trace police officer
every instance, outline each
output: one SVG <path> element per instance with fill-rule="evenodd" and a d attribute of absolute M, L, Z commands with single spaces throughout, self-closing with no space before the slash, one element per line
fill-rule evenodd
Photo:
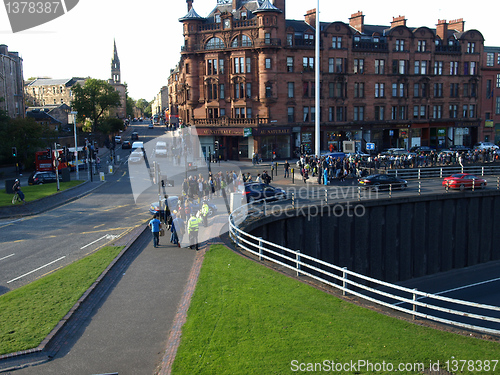
<path fill-rule="evenodd" d="M 198 240 L 199 224 L 201 221 L 201 219 L 196 217 L 192 212 L 187 224 L 188 226 L 188 233 L 190 245 L 191 250 L 195 245 L 197 251 L 199 249 L 198 244 Z"/>
<path fill-rule="evenodd" d="M 206 227 L 208 226 L 208 220 L 209 208 L 208 204 L 205 199 L 203 202 L 203 204 L 201 209 L 201 213 L 203 222 L 203 226 Z"/>

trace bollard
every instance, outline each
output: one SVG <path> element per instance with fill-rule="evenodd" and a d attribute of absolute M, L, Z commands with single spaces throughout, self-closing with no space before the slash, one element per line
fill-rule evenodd
<path fill-rule="evenodd" d="M 419 181 L 418 195 L 421 195 L 421 181 Z"/>
<path fill-rule="evenodd" d="M 358 186 L 358 201 L 362 200 L 361 199 L 361 188 L 362 187 Z"/>
<path fill-rule="evenodd" d="M 484 167 L 483 165 L 482 170 L 481 176 L 484 177 Z"/>
<path fill-rule="evenodd" d="M 294 168 L 291 168 L 292 180 L 292 184 L 294 184 Z"/>
<path fill-rule="evenodd" d="M 328 191 L 329 190 L 325 189 L 325 202 L 327 205 L 328 201 Z"/>
<path fill-rule="evenodd" d="M 390 184 L 389 187 L 389 198 L 392 198 L 392 184 Z"/>
<path fill-rule="evenodd" d="M 292 208 L 295 208 L 295 196 L 293 192 L 291 194 L 291 198 Z"/>
<path fill-rule="evenodd" d="M 445 190 L 447 194 L 449 191 L 449 183 L 447 183 L 445 187 Z"/>
<path fill-rule="evenodd" d="M 421 170 L 419 167 L 418 172 L 418 178 L 420 181 L 421 175 Z"/>
<path fill-rule="evenodd" d="M 440 178 L 443 178 L 443 169 L 441 166 L 440 171 Z"/>
<path fill-rule="evenodd" d="M 475 179 L 473 179 L 472 184 L 472 190 L 474 193 L 475 187 Z"/>

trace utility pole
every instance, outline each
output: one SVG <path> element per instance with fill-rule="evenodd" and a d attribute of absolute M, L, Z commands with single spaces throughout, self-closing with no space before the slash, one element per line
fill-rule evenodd
<path fill-rule="evenodd" d="M 56 181 L 57 191 L 60 191 L 60 186 L 58 169 L 59 163 L 58 156 L 59 158 L 59 153 L 57 149 L 57 144 L 55 141 L 54 146 L 54 152 L 53 150 L 54 159 L 53 164 L 55 168 L 56 177 Z"/>
<path fill-rule="evenodd" d="M 75 146 L 74 155 L 76 167 L 76 180 L 79 180 L 79 163 L 78 154 L 77 135 L 76 120 L 76 116 L 78 112 L 74 111 L 72 111 L 71 114 L 73 115 L 74 131 L 74 138 Z"/>

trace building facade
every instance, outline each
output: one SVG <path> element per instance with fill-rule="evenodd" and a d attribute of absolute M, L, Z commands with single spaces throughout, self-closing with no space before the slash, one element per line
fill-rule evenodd
<path fill-rule="evenodd" d="M 25 107 L 24 109 L 23 72 L 23 61 L 17 52 L 10 52 L 7 45 L 0 44 L 0 99 L 0 109 L 5 111 L 9 117 L 13 118 L 18 117 L 24 117 Z"/>
<path fill-rule="evenodd" d="M 157 117 L 165 119 L 166 112 L 168 111 L 168 104 L 169 100 L 168 93 L 168 88 L 167 86 L 163 86 L 160 91 L 155 97 L 152 102 L 151 106 L 152 116 L 154 117 L 159 116 Z"/>
<path fill-rule="evenodd" d="M 31 81 L 26 82 L 25 87 L 25 91 L 26 101 L 28 105 L 33 107 L 56 106 L 63 104 L 70 106 L 73 99 L 73 93 L 72 89 L 74 85 L 78 83 L 83 86 L 87 78 L 73 77 L 71 78 L 60 79 L 44 78 L 37 78 Z"/>
<path fill-rule="evenodd" d="M 482 78 L 481 103 L 481 127 L 482 133 L 479 140 L 500 143 L 500 47 L 485 47 L 484 49 L 481 74 Z"/>
<path fill-rule="evenodd" d="M 285 19 L 285 0 L 218 0 L 216 8 L 205 18 L 194 11 L 192 0 L 187 0 L 188 14 L 182 18 L 184 41 L 179 64 L 169 77 L 169 104 L 171 113 L 177 113 L 181 123 L 196 126 L 204 152 L 216 141 L 221 145 L 224 156 L 230 159 L 249 158 L 255 151 L 265 158 L 287 158 L 295 155 L 301 146 L 311 153 L 315 140 L 314 125 L 316 116 L 320 116 L 320 144 L 322 150 L 341 150 L 343 140 L 356 141 L 358 150 L 364 151 L 367 143 L 374 143 L 378 151 L 390 147 L 432 146 L 439 149 L 455 144 L 471 145 L 479 140 L 481 122 L 479 106 L 481 87 L 481 62 L 484 51 L 484 38 L 478 30 L 465 30 L 465 20 L 438 20 L 436 27 L 409 27 L 404 16 L 394 17 L 389 26 L 365 25 L 363 12 L 353 13 L 348 22 L 321 22 L 320 59 L 320 114 L 315 114 L 315 35 L 316 13 L 314 9 L 307 12 L 303 21 Z"/>

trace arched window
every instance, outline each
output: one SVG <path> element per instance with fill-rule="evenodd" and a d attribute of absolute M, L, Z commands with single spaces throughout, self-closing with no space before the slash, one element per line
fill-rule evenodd
<path fill-rule="evenodd" d="M 252 46 L 252 42 L 250 38 L 246 35 L 241 35 L 243 36 L 238 36 L 234 38 L 231 44 L 231 47 L 235 48 L 236 47 L 250 47 Z"/>
<path fill-rule="evenodd" d="M 220 38 L 214 37 L 215 38 L 211 38 L 207 43 L 205 49 L 207 50 L 216 49 L 220 49 L 225 48 L 225 46 L 223 42 Z"/>

